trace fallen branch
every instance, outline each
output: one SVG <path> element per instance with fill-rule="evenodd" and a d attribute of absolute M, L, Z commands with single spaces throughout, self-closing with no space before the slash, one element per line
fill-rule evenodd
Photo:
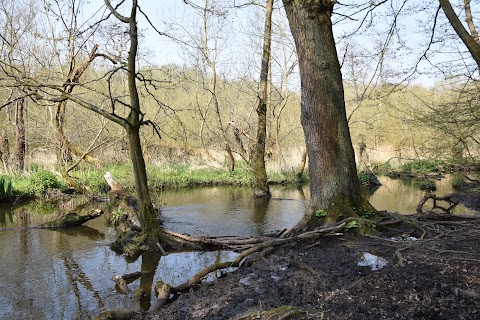
<path fill-rule="evenodd" d="M 281 238 L 268 240 L 258 244 L 240 253 L 235 260 L 228 262 L 221 262 L 213 264 L 199 271 L 188 280 L 180 285 L 173 287 L 160 283 L 159 286 L 161 293 L 152 306 L 149 311 L 154 312 L 159 309 L 170 300 L 163 297 L 168 296 L 171 294 L 175 294 L 189 289 L 201 281 L 204 277 L 212 272 L 223 269 L 235 267 L 239 267 L 244 259 L 251 254 L 258 252 L 264 249 L 293 242 L 300 240 L 311 239 L 319 237 L 329 233 L 338 231 L 342 229 L 350 219 L 346 219 L 332 226 L 323 228 L 318 228 L 315 230 L 307 232 L 288 238 Z"/>
<path fill-rule="evenodd" d="M 95 316 L 94 320 L 109 320 L 113 319 L 120 320 L 129 320 L 133 318 L 133 317 L 137 312 L 129 310 L 124 310 L 118 309 L 120 310 L 113 310 L 105 311 L 101 313 L 96 317 Z"/>
<path fill-rule="evenodd" d="M 224 248 L 235 248 L 262 243 L 273 238 L 268 237 L 250 237 L 246 238 L 222 237 L 192 237 L 187 235 L 181 234 L 168 230 L 161 230 L 166 234 L 185 241 L 205 245 Z"/>
<path fill-rule="evenodd" d="M 436 196 L 436 194 L 432 193 L 427 193 L 421 200 L 417 206 L 416 211 L 418 213 L 423 213 L 423 207 L 427 200 L 432 198 L 434 203 L 433 208 L 439 208 L 447 213 L 450 213 L 450 210 L 454 208 L 454 207 L 459 203 L 453 200 L 452 199 L 453 194 L 444 195 L 446 196 L 440 197 Z M 444 201 L 449 203 L 450 205 L 448 208 L 444 208 L 440 206 L 437 206 L 437 201 Z"/>

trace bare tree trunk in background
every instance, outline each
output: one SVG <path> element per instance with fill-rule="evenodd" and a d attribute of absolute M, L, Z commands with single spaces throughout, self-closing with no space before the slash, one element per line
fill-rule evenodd
<path fill-rule="evenodd" d="M 88 153 L 86 153 L 79 147 L 68 140 L 64 133 L 65 116 L 66 108 L 68 100 L 62 100 L 56 104 L 56 110 L 54 119 L 55 137 L 58 145 L 57 154 L 57 162 L 60 168 L 66 167 L 73 159 L 72 154 L 80 158 L 81 157 L 87 162 L 99 167 L 100 161 Z M 67 93 L 72 93 L 74 88 L 79 82 L 80 78 L 95 58 L 98 49 L 98 45 L 95 45 L 87 58 L 66 81 L 64 85 L 64 88 Z"/>
<path fill-rule="evenodd" d="M 343 83 L 333 35 L 331 17 L 335 1 L 329 0 L 312 1 L 294 0 L 284 0 L 285 9 L 296 45 L 299 63 L 301 82 L 301 120 L 304 131 L 309 161 L 309 169 L 311 196 L 310 211 L 305 219 L 313 219 L 315 210 L 324 210 L 327 214 L 324 223 L 329 224 L 334 223 L 342 213 L 345 216 L 356 216 L 355 208 L 363 208 L 374 209 L 361 196 L 355 161 L 355 157 L 346 116 Z"/>
<path fill-rule="evenodd" d="M 9 141 L 6 133 L 4 129 L 0 134 L 0 154 L 1 160 L 3 164 L 4 170 L 6 172 L 8 172 L 9 164 L 9 158 L 10 154 L 9 149 Z"/>
<path fill-rule="evenodd" d="M 466 19 L 466 21 L 470 30 L 470 33 L 474 40 L 478 43 L 480 43 L 479 40 L 478 32 L 475 25 L 473 21 L 473 16 L 471 11 L 470 0 L 464 0 L 464 4 Z"/>
<path fill-rule="evenodd" d="M 62 168 L 67 167 L 69 163 L 73 161 L 72 153 L 69 147 L 69 144 L 63 132 L 64 124 L 65 113 L 67 101 L 66 100 L 57 103 L 54 119 L 55 138 L 57 143 L 57 150 L 56 154 L 57 162 L 57 167 Z"/>
<path fill-rule="evenodd" d="M 268 184 L 268 179 L 266 171 L 265 162 L 266 131 L 267 125 L 267 110 L 268 84 L 269 68 L 271 52 L 271 28 L 272 22 L 273 0 L 267 0 L 264 37 L 263 51 L 260 76 L 259 91 L 259 101 L 257 109 L 257 113 L 258 119 L 257 128 L 256 143 L 253 148 L 251 163 L 252 170 L 254 178 L 254 197 L 259 198 L 270 198 L 271 195 Z"/>
<path fill-rule="evenodd" d="M 24 113 L 26 100 L 27 99 L 23 98 L 16 101 L 15 118 L 15 143 L 14 152 L 13 156 L 16 170 L 20 171 L 24 171 L 25 166 L 26 142 L 25 124 Z"/>
<path fill-rule="evenodd" d="M 305 170 L 307 158 L 307 150 L 305 150 L 302 154 L 301 162 L 297 168 L 296 175 L 297 180 L 299 180 L 301 179 L 303 174 Z"/>

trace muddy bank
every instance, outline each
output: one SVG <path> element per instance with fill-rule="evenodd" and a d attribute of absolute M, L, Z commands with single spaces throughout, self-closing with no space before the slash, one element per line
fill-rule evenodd
<path fill-rule="evenodd" d="M 362 236 L 351 233 L 327 237 L 314 241 L 296 243 L 278 248 L 274 253 L 260 259 L 251 266 L 244 266 L 216 281 L 200 285 L 189 292 L 181 294 L 154 315 L 137 314 L 135 319 L 480 319 L 480 247 L 478 241 L 480 234 L 480 220 L 443 216 L 435 221 L 430 220 L 412 223 L 407 222 L 379 230 L 375 236 Z M 365 252 L 381 257 L 387 265 L 379 269 L 358 265 Z M 479 209 L 480 197 L 479 193 L 465 190 L 457 195 L 473 207 Z"/>
<path fill-rule="evenodd" d="M 454 221 L 454 225 L 444 221 L 440 223 L 431 223 L 424 240 L 412 240 L 421 231 L 414 227 L 402 227 L 380 233 L 374 238 L 350 234 L 325 238 L 317 242 L 295 244 L 280 248 L 274 253 L 249 267 L 243 267 L 219 280 L 202 285 L 190 292 L 181 295 L 157 313 L 156 317 L 163 319 L 236 319 L 251 315 L 256 319 L 268 319 L 268 310 L 285 306 L 293 307 L 298 311 L 285 319 L 478 319 L 480 315 L 480 251 L 477 242 L 480 235 L 480 224 L 476 221 Z M 383 257 L 388 263 L 378 271 L 366 266 L 358 266 L 359 258 L 365 251 Z"/>

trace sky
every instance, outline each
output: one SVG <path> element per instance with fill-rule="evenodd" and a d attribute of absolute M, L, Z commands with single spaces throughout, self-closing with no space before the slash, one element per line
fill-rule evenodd
<path fill-rule="evenodd" d="M 337 8 L 339 12 L 349 14 L 350 18 L 344 20 L 342 15 L 334 15 L 333 19 L 340 22 L 334 25 L 340 59 L 345 52 L 345 48 L 359 50 L 365 65 L 359 68 L 366 74 L 378 72 L 378 54 L 388 38 L 388 50 L 384 51 L 385 62 L 380 66 L 385 78 L 393 82 L 409 75 L 428 46 L 436 7 L 436 1 L 400 0 L 392 0 L 366 15 L 367 9 L 359 13 L 347 6 Z M 138 19 L 144 38 L 141 44 L 149 49 L 147 63 L 159 65 L 172 64 L 191 65 L 198 56 L 199 52 L 191 47 L 195 38 L 201 38 L 202 20 L 198 10 L 187 4 L 182 0 L 139 0 L 140 7 L 156 28 L 184 41 L 184 46 L 167 37 L 158 35 L 140 13 Z M 261 43 L 259 34 L 254 35 L 256 29 L 260 34 L 263 27 L 262 8 L 250 6 L 242 9 L 229 9 L 223 18 L 212 18 L 208 25 L 210 39 L 209 48 L 218 47 L 216 58 L 220 69 L 226 74 L 239 74 L 256 76 L 259 65 L 259 47 Z M 414 77 L 414 83 L 432 87 L 438 79 L 446 76 L 448 61 L 458 59 L 458 54 L 453 58 L 455 51 L 465 51 L 461 44 L 450 39 L 452 32 L 447 25 L 438 23 L 435 37 L 443 37 L 448 40 L 437 41 L 418 65 L 417 73 Z M 357 28 L 365 16 L 363 28 L 354 36 L 342 40 L 342 36 Z M 395 14 L 400 12 L 394 34 L 387 38 Z M 103 6 L 102 0 L 93 0 L 87 11 Z M 280 1 L 276 1 L 276 18 L 283 16 Z M 203 0 L 191 0 L 192 2 L 202 6 Z M 288 34 L 288 26 L 284 18 L 283 24 Z M 433 67 L 433 63 L 443 65 L 441 68 Z M 353 0 L 352 3 L 361 3 L 366 1 Z M 220 3 L 231 3 L 232 1 L 225 0 Z M 277 51 L 282 49 L 277 42 Z M 348 72 L 342 69 L 345 78 Z M 237 4 L 245 1 L 236 0 Z"/>

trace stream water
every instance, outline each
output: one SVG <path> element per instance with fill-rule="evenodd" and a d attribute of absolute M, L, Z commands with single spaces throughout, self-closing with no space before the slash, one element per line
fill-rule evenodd
<path fill-rule="evenodd" d="M 83 204 L 84 199 L 75 199 L 67 203 L 55 204 L 29 203 L 17 206 L 0 206 L 0 319 L 88 319 L 98 314 L 100 310 L 124 307 L 135 307 L 133 292 L 139 288 L 145 289 L 146 296 L 142 301 L 142 307 L 148 307 L 153 283 L 159 280 L 175 285 L 183 282 L 205 266 L 217 261 L 227 261 L 233 259 L 237 253 L 227 251 L 174 253 L 163 257 L 150 254 L 131 262 L 111 251 L 108 246 L 114 236 L 114 230 L 107 225 L 105 216 L 88 222 L 84 226 L 62 230 L 53 230 L 26 228 L 27 226 L 53 220 L 64 212 L 74 209 Z M 253 199 L 249 189 L 232 187 L 212 187 L 171 191 L 156 195 L 156 202 L 163 204 L 163 215 L 167 229 L 192 235 L 259 235 L 294 226 L 301 217 L 310 197 L 308 187 L 294 188 L 276 186 L 272 188 L 273 199 L 268 202 Z M 413 185 L 413 181 L 395 180 L 380 176 L 382 186 L 370 196 L 370 201 L 377 209 L 411 214 L 425 193 Z M 118 293 L 112 280 L 115 275 L 141 271 L 152 271 L 128 285 L 130 291 L 126 294 Z M 443 195 L 451 192 L 451 176 L 436 182 L 438 195 Z M 461 214 L 473 214 L 473 212 L 459 205 L 454 212 Z"/>

